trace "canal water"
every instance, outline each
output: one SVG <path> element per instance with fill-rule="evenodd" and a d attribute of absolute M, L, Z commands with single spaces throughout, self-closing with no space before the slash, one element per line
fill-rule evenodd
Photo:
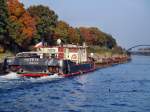
<path fill-rule="evenodd" d="M 16 76 L 16 74 L 12 73 L 2 77 L 0 77 L 0 112 L 150 112 L 150 57 L 142 56 L 134 56 L 132 61 L 129 63 L 119 65 L 107 68 L 101 69 L 95 72 L 84 75 L 64 79 L 58 78 L 52 81 L 51 78 L 27 79 L 21 79 Z"/>

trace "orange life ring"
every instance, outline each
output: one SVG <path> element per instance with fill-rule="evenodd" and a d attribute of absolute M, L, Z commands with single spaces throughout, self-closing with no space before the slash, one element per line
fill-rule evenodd
<path fill-rule="evenodd" d="M 71 58 L 71 60 L 76 60 L 77 59 L 77 55 L 75 54 L 73 54 Z"/>

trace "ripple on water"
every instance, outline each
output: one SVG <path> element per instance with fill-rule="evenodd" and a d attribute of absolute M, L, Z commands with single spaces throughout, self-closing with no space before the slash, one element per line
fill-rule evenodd
<path fill-rule="evenodd" d="M 35 79 L 31 78 L 32 79 L 21 79 L 13 74 L 9 74 L 0 78 L 0 112 L 51 112 L 49 111 L 56 112 L 121 112 L 149 112 L 150 110 L 149 102 L 150 96 L 150 71 L 149 67 L 150 63 L 150 58 L 142 58 L 135 57 L 131 63 L 116 66 L 99 70 L 95 72 L 85 75 L 63 79 L 55 77 L 52 78 L 57 80 L 51 80 L 52 77 L 47 77 Z"/>

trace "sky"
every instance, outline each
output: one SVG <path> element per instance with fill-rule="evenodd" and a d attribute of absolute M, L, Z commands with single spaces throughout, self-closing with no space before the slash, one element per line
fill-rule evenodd
<path fill-rule="evenodd" d="M 32 5 L 37 5 L 41 4 L 47 6 L 49 6 L 49 8 L 54 10 L 58 15 L 60 20 L 63 20 L 75 27 L 85 26 L 88 27 L 97 27 L 101 29 L 101 30 L 110 34 L 116 39 L 118 44 L 125 48 L 129 48 L 135 45 L 140 44 L 150 44 L 150 0 L 20 0 L 25 6 L 26 8 Z"/>

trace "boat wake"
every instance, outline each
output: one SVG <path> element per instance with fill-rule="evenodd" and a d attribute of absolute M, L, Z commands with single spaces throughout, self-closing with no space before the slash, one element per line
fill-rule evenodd
<path fill-rule="evenodd" d="M 50 81 L 62 79 L 64 77 L 62 77 L 57 74 L 53 74 L 55 75 L 46 76 L 38 78 L 25 78 L 29 81 L 34 82 L 41 82 Z"/>
<path fill-rule="evenodd" d="M 0 75 L 0 79 L 11 79 L 9 80 L 14 79 L 19 79 L 20 78 L 16 73 L 12 72 L 11 73 L 1 76 Z"/>
<path fill-rule="evenodd" d="M 0 75 L 0 80 L 1 82 L 6 81 L 16 81 L 16 79 L 18 83 L 19 81 L 22 82 L 29 82 L 33 83 L 40 82 L 45 82 L 49 81 L 58 80 L 62 78 L 64 77 L 62 77 L 57 74 L 52 75 L 48 76 L 41 77 L 37 78 L 30 78 L 20 77 L 17 73 L 11 72 L 11 73 L 1 76 Z"/>
<path fill-rule="evenodd" d="M 9 92 L 11 91 L 18 90 L 22 89 L 20 90 L 31 88 L 38 85 L 43 84 L 51 83 L 55 81 L 59 81 L 59 80 L 64 77 L 60 77 L 60 76 L 56 74 L 49 76 L 42 77 L 38 78 L 31 78 L 21 77 L 16 73 L 10 73 L 3 76 L 0 76 L 0 89 L 1 93 L 4 92 L 4 93 L 9 91 Z"/>

